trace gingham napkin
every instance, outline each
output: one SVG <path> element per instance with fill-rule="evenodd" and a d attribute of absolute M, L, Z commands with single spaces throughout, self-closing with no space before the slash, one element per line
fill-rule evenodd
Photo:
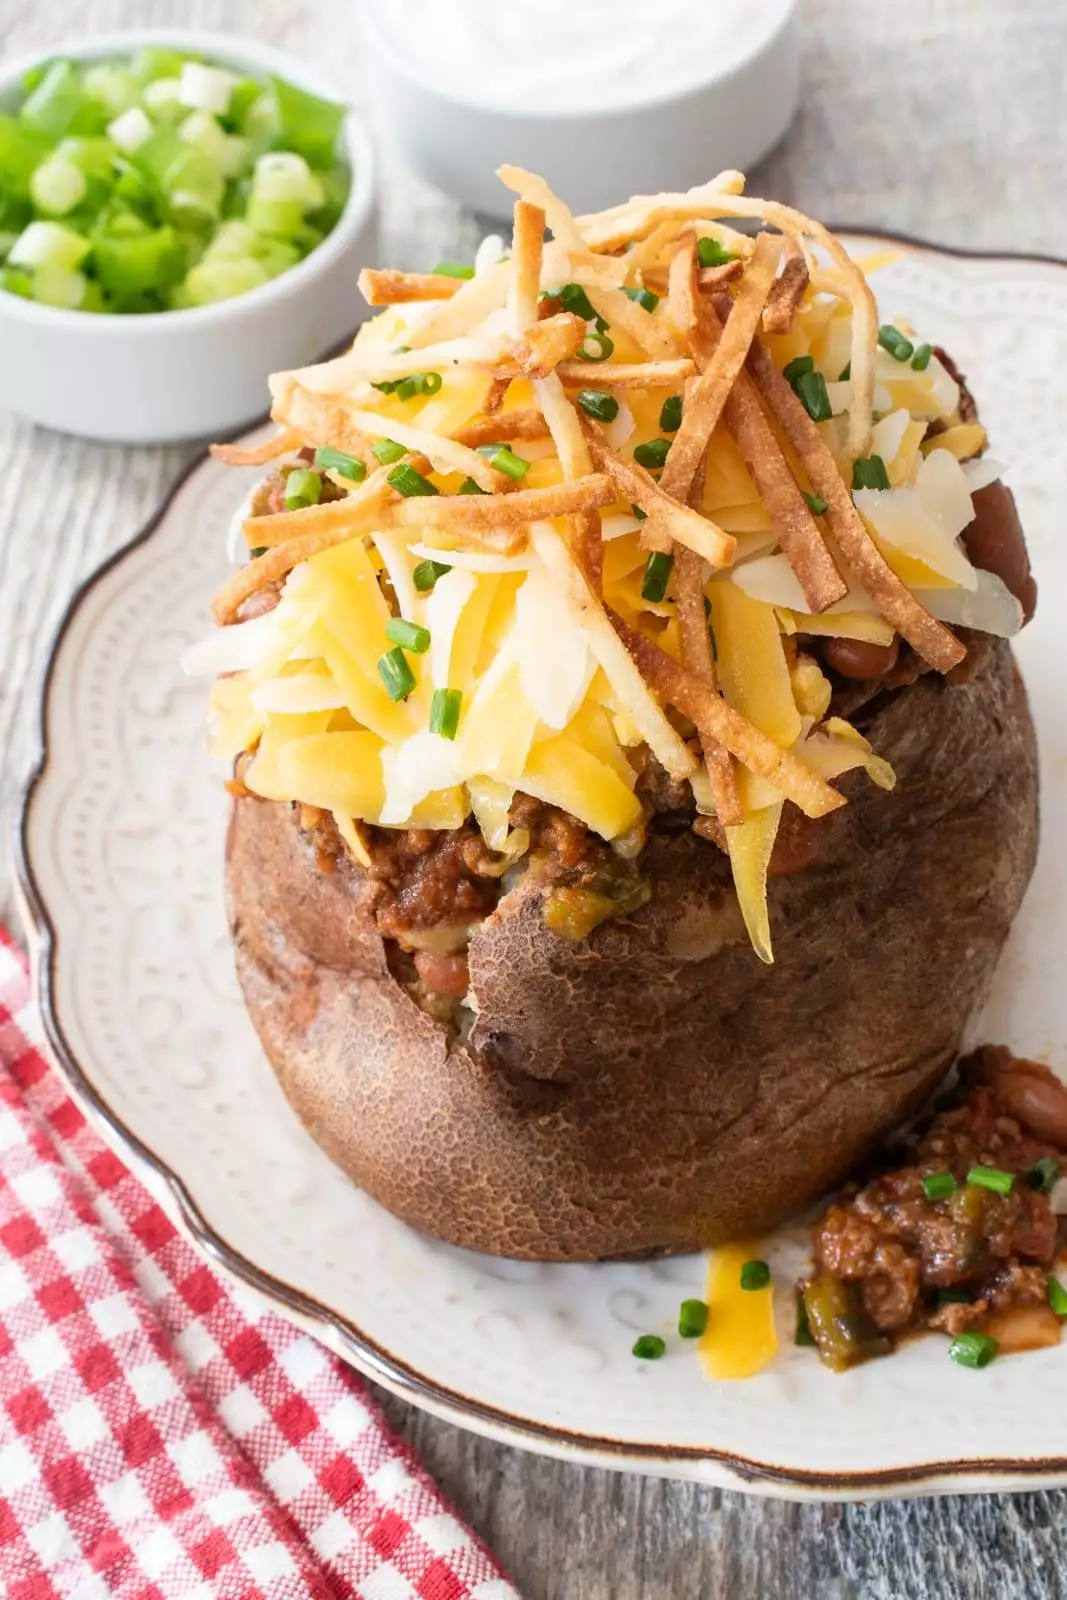
<path fill-rule="evenodd" d="M 194 1600 L 342 1600 L 518 1600 L 486 1550 L 458 1522 L 410 1453 L 391 1433 L 359 1378 L 311 1339 L 226 1286 L 177 1234 L 159 1206 L 88 1125 L 32 1041 L 38 1036 L 23 959 L 0 928 L 0 1593 L 9 1600 Z"/>

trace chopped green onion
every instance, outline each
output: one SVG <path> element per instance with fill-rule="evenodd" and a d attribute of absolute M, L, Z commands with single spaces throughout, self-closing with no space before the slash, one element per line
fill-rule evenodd
<path fill-rule="evenodd" d="M 450 278 L 468 280 L 474 278 L 475 270 L 473 266 L 446 260 L 437 263 L 432 270 L 434 275 L 446 276 Z"/>
<path fill-rule="evenodd" d="M 159 228 L 128 236 L 116 236 L 107 232 L 93 232 L 94 261 L 99 282 L 110 295 L 125 295 L 166 288 L 177 283 L 185 276 L 197 304 L 228 296 L 210 293 L 213 274 L 221 284 L 228 270 L 251 268 L 261 282 L 266 281 L 259 264 L 251 261 L 207 263 L 187 275 L 185 254 L 177 231 L 168 224 Z M 202 279 L 207 279 L 208 292 L 201 295 L 197 287 Z"/>
<path fill-rule="evenodd" d="M 878 344 L 885 349 L 897 360 L 901 362 L 909 361 L 912 357 L 914 352 L 914 345 L 894 325 L 881 325 L 878 334 Z"/>
<path fill-rule="evenodd" d="M 814 359 L 809 355 L 795 357 L 783 369 L 783 375 L 792 387 L 796 387 L 797 380 L 802 376 L 814 371 Z"/>
<path fill-rule="evenodd" d="M 597 314 L 583 287 L 577 283 L 569 282 L 556 289 L 547 291 L 547 297 L 558 300 L 566 311 L 586 321 L 593 321 L 597 319 Z"/>
<path fill-rule="evenodd" d="M 577 401 L 585 413 L 595 419 L 610 423 L 618 416 L 619 406 L 617 399 L 609 393 L 594 389 L 582 389 L 577 396 Z"/>
<path fill-rule="evenodd" d="M 377 664 L 380 677 L 391 700 L 395 702 L 406 700 L 416 686 L 416 681 L 402 649 L 398 645 L 381 656 Z"/>
<path fill-rule="evenodd" d="M 797 1299 L 794 1344 L 801 1347 L 814 1347 L 816 1342 L 810 1326 L 806 1304 L 802 1294 L 798 1294 Z"/>
<path fill-rule="evenodd" d="M 435 689 L 432 697 L 429 718 L 429 731 L 447 739 L 454 740 L 457 732 L 462 695 L 459 689 Z"/>
<path fill-rule="evenodd" d="M 299 153 L 312 165 L 329 165 L 334 158 L 341 127 L 346 114 L 346 106 L 316 96 L 271 73 L 269 77 L 279 123 L 280 143 L 283 149 Z"/>
<path fill-rule="evenodd" d="M 923 343 L 917 348 L 911 361 L 911 366 L 913 370 L 921 372 L 928 368 L 933 352 L 933 347 L 928 343 Z"/>
<path fill-rule="evenodd" d="M 828 508 L 828 504 L 822 497 L 810 492 L 802 491 L 804 499 L 812 513 L 817 516 L 824 514 Z"/>
<path fill-rule="evenodd" d="M 429 647 L 431 640 L 430 632 L 426 628 L 399 617 L 388 620 L 385 629 L 385 633 L 390 642 L 412 653 L 424 654 Z"/>
<path fill-rule="evenodd" d="M 626 287 L 623 292 L 626 296 L 649 312 L 654 312 L 659 303 L 659 296 L 648 289 L 643 287 Z"/>
<path fill-rule="evenodd" d="M 794 385 L 795 391 L 813 421 L 818 422 L 830 420 L 833 414 L 824 377 L 817 371 L 802 373 Z"/>
<path fill-rule="evenodd" d="M 284 504 L 286 509 L 291 511 L 305 508 L 317 504 L 320 500 L 322 485 L 322 479 L 319 473 L 306 469 L 296 469 L 287 475 L 284 494 Z"/>
<path fill-rule="evenodd" d="M 681 425 L 683 402 L 681 395 L 670 395 L 663 402 L 659 418 L 659 426 L 666 433 L 675 433 Z"/>
<path fill-rule="evenodd" d="M 922 1180 L 922 1187 L 927 1200 L 936 1201 L 947 1198 L 956 1191 L 957 1185 L 954 1176 L 948 1172 L 939 1172 L 925 1176 Z"/>
<path fill-rule="evenodd" d="M 438 578 L 452 570 L 450 566 L 431 559 L 427 559 L 419 562 L 414 569 L 412 576 L 415 589 L 422 594 L 431 591 L 434 587 Z"/>
<path fill-rule="evenodd" d="M 437 496 L 440 492 L 438 488 L 408 463 L 399 463 L 387 475 L 387 482 L 404 497 Z"/>
<path fill-rule="evenodd" d="M 1055 1276 L 1050 1275 L 1048 1279 L 1048 1302 L 1055 1315 L 1062 1318 L 1067 1316 L 1067 1290 Z"/>
<path fill-rule="evenodd" d="M 1053 1157 L 1044 1157 L 1037 1161 L 1028 1171 L 1025 1176 L 1026 1185 L 1031 1189 L 1046 1192 L 1050 1192 L 1060 1175 L 1060 1163 Z"/>
<path fill-rule="evenodd" d="M 372 383 L 372 387 L 388 395 L 394 395 L 401 400 L 407 400 L 417 395 L 434 395 L 441 389 L 443 380 L 439 372 L 419 372 L 403 378 Z"/>
<path fill-rule="evenodd" d="M 639 522 L 646 520 L 648 514 L 640 506 L 635 503 L 631 503 L 630 508 L 632 513 Z"/>
<path fill-rule="evenodd" d="M 840 372 L 838 381 L 843 382 L 851 380 L 851 362 L 850 360 Z"/>
<path fill-rule="evenodd" d="M 660 470 L 664 465 L 671 446 L 671 441 L 663 438 L 658 438 L 638 445 L 634 451 L 634 460 L 640 465 L 649 470 Z"/>
<path fill-rule="evenodd" d="M 13 244 L 8 256 L 8 264 L 33 270 L 43 266 L 73 269 L 80 266 L 91 249 L 90 242 L 71 229 L 57 222 L 36 220 L 29 223 Z"/>
<path fill-rule="evenodd" d="M 577 351 L 578 358 L 589 362 L 599 362 L 607 359 L 614 353 L 614 344 L 604 331 L 596 330 L 587 333 Z"/>
<path fill-rule="evenodd" d="M 366 475 L 366 466 L 362 461 L 344 452 L 329 446 L 323 446 L 316 449 L 315 456 L 315 464 L 322 469 L 334 471 L 348 480 L 357 483 L 362 482 Z"/>
<path fill-rule="evenodd" d="M 52 216 L 64 215 L 79 206 L 84 199 L 88 189 L 88 182 L 85 175 L 77 165 L 58 156 L 40 163 L 30 179 L 30 195 L 38 209 Z"/>
<path fill-rule="evenodd" d="M 956 1364 L 975 1369 L 981 1369 L 989 1365 L 998 1352 L 999 1346 L 997 1339 L 985 1334 L 976 1332 L 967 1332 L 957 1336 L 949 1346 L 949 1356 Z"/>
<path fill-rule="evenodd" d="M 665 596 L 668 582 L 673 564 L 673 555 L 661 552 L 651 552 L 646 559 L 641 591 L 643 599 L 656 603 L 662 602 Z"/>
<path fill-rule="evenodd" d="M 1015 1175 L 1007 1171 L 981 1165 L 974 1165 L 968 1171 L 966 1180 L 968 1184 L 1005 1196 L 1011 1194 L 1015 1184 Z"/>
<path fill-rule="evenodd" d="M 483 454 L 494 468 L 515 481 L 520 480 L 530 468 L 530 462 L 516 454 L 506 445 L 497 444 L 478 447 L 478 453 Z"/>
<path fill-rule="evenodd" d="M 937 1305 L 960 1303 L 971 1303 L 972 1296 L 968 1291 L 961 1289 L 941 1289 L 937 1295 Z"/>
<path fill-rule="evenodd" d="M 678 1331 L 682 1338 L 697 1338 L 703 1334 L 707 1325 L 709 1313 L 708 1304 L 699 1298 L 691 1298 L 683 1301 L 680 1306 L 678 1320 Z"/>
<path fill-rule="evenodd" d="M 740 1287 L 744 1290 L 749 1291 L 760 1290 L 768 1286 L 771 1280 L 770 1269 L 766 1262 L 757 1259 L 749 1261 L 743 1264 L 740 1270 Z"/>
<path fill-rule="evenodd" d="M 485 490 L 472 478 L 468 476 L 459 487 L 458 493 L 462 495 L 484 495 L 489 492 Z"/>
<path fill-rule="evenodd" d="M 697 241 L 697 256 L 700 267 L 705 268 L 710 268 L 728 264 L 737 258 L 731 253 L 726 251 L 716 238 L 708 236 L 702 236 Z"/>
<path fill-rule="evenodd" d="M 884 461 L 878 454 L 869 457 L 856 459 L 853 463 L 852 486 L 853 491 L 865 489 L 888 490 L 891 486 Z"/>
<path fill-rule="evenodd" d="M 372 453 L 381 464 L 390 464 L 399 460 L 406 452 L 406 447 L 386 438 L 371 447 Z"/>
<path fill-rule="evenodd" d="M 658 1360 L 664 1355 L 666 1348 L 665 1342 L 662 1337 L 652 1334 L 640 1335 L 632 1346 L 632 1353 L 634 1357 L 644 1360 Z"/>
<path fill-rule="evenodd" d="M 58 139 L 68 132 L 85 103 L 84 91 L 77 71 L 71 61 L 55 60 L 47 67 L 42 78 L 22 104 L 19 114 L 21 123 L 33 132 L 52 139 Z M 99 131 L 99 126 L 89 131 Z"/>

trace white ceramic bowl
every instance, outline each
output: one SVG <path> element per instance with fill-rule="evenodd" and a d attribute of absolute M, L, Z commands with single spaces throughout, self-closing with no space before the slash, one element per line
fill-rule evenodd
<path fill-rule="evenodd" d="M 495 217 L 509 216 L 513 198 L 494 177 L 495 168 L 505 161 L 542 174 L 578 214 L 614 205 L 629 195 L 682 189 L 705 182 L 719 170 L 750 167 L 783 137 L 795 113 L 798 96 L 798 47 L 794 0 L 778 0 L 755 43 L 722 68 L 710 59 L 697 81 L 680 90 L 604 108 L 557 109 L 491 98 L 480 71 L 442 62 L 440 73 L 420 66 L 414 52 L 403 50 L 388 16 L 390 0 L 363 0 L 364 32 L 373 63 L 367 78 L 378 130 L 392 144 L 401 160 L 419 175 L 469 207 Z M 649 7 L 645 25 L 656 26 L 655 5 Z M 544 47 L 566 50 L 566 38 Z"/>
<path fill-rule="evenodd" d="M 245 295 L 201 308 L 139 315 L 93 314 L 48 307 L 0 291 L 0 403 L 36 422 L 73 434 L 122 443 L 160 442 L 228 433 L 266 409 L 266 378 L 270 371 L 307 363 L 356 325 L 365 311 L 357 286 L 358 271 L 376 258 L 375 156 L 364 126 L 350 113 L 343 128 L 344 149 L 352 170 L 351 191 L 342 216 L 322 244 L 297 266 Z M 154 43 L 201 52 L 211 59 L 250 73 L 273 71 L 316 94 L 338 98 L 338 88 L 294 58 L 251 40 L 193 30 L 153 29 L 101 35 L 57 49 L 53 54 L 85 60 L 127 53 L 141 45 Z M 5 64 L 0 73 L 0 109 L 8 109 L 17 100 L 21 75 L 39 56 Z"/>

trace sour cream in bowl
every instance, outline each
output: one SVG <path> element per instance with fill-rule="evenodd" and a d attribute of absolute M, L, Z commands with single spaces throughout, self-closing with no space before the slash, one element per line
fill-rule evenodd
<path fill-rule="evenodd" d="M 363 0 L 367 37 L 375 57 L 368 81 L 382 133 L 417 173 L 474 209 L 500 215 L 503 198 L 492 171 L 504 161 L 540 172 L 581 211 L 599 209 L 617 197 L 619 171 L 625 171 L 635 193 L 681 189 L 706 180 L 709 170 L 751 166 L 783 136 L 798 103 L 795 0 L 659 0 L 651 8 L 645 0 L 516 0 L 493 8 L 477 0 Z"/>

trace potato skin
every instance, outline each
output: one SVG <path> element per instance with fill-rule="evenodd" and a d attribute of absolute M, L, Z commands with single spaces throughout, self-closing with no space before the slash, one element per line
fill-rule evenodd
<path fill-rule="evenodd" d="M 857 774 L 844 781 L 852 802 L 828 818 L 819 864 L 769 885 L 776 965 L 764 967 L 749 949 L 723 856 L 692 834 L 654 837 L 645 860 L 655 888 L 651 904 L 573 946 L 544 928 L 540 887 L 526 879 L 472 938 L 469 962 L 478 1015 L 467 1045 L 453 1044 L 392 978 L 354 866 L 322 874 L 289 806 L 243 799 L 235 803 L 228 854 L 229 903 L 239 976 L 249 1011 L 289 1101 L 322 1148 L 367 1192 L 418 1229 L 460 1245 L 524 1259 L 579 1260 L 693 1249 L 770 1228 L 843 1179 L 883 1134 L 914 1112 L 956 1055 L 966 1021 L 982 997 L 1033 868 L 1037 836 L 1037 753 L 1024 690 L 1007 645 L 978 648 L 970 681 L 945 682 L 931 674 L 869 706 L 864 730 L 898 773 L 890 795 Z"/>

